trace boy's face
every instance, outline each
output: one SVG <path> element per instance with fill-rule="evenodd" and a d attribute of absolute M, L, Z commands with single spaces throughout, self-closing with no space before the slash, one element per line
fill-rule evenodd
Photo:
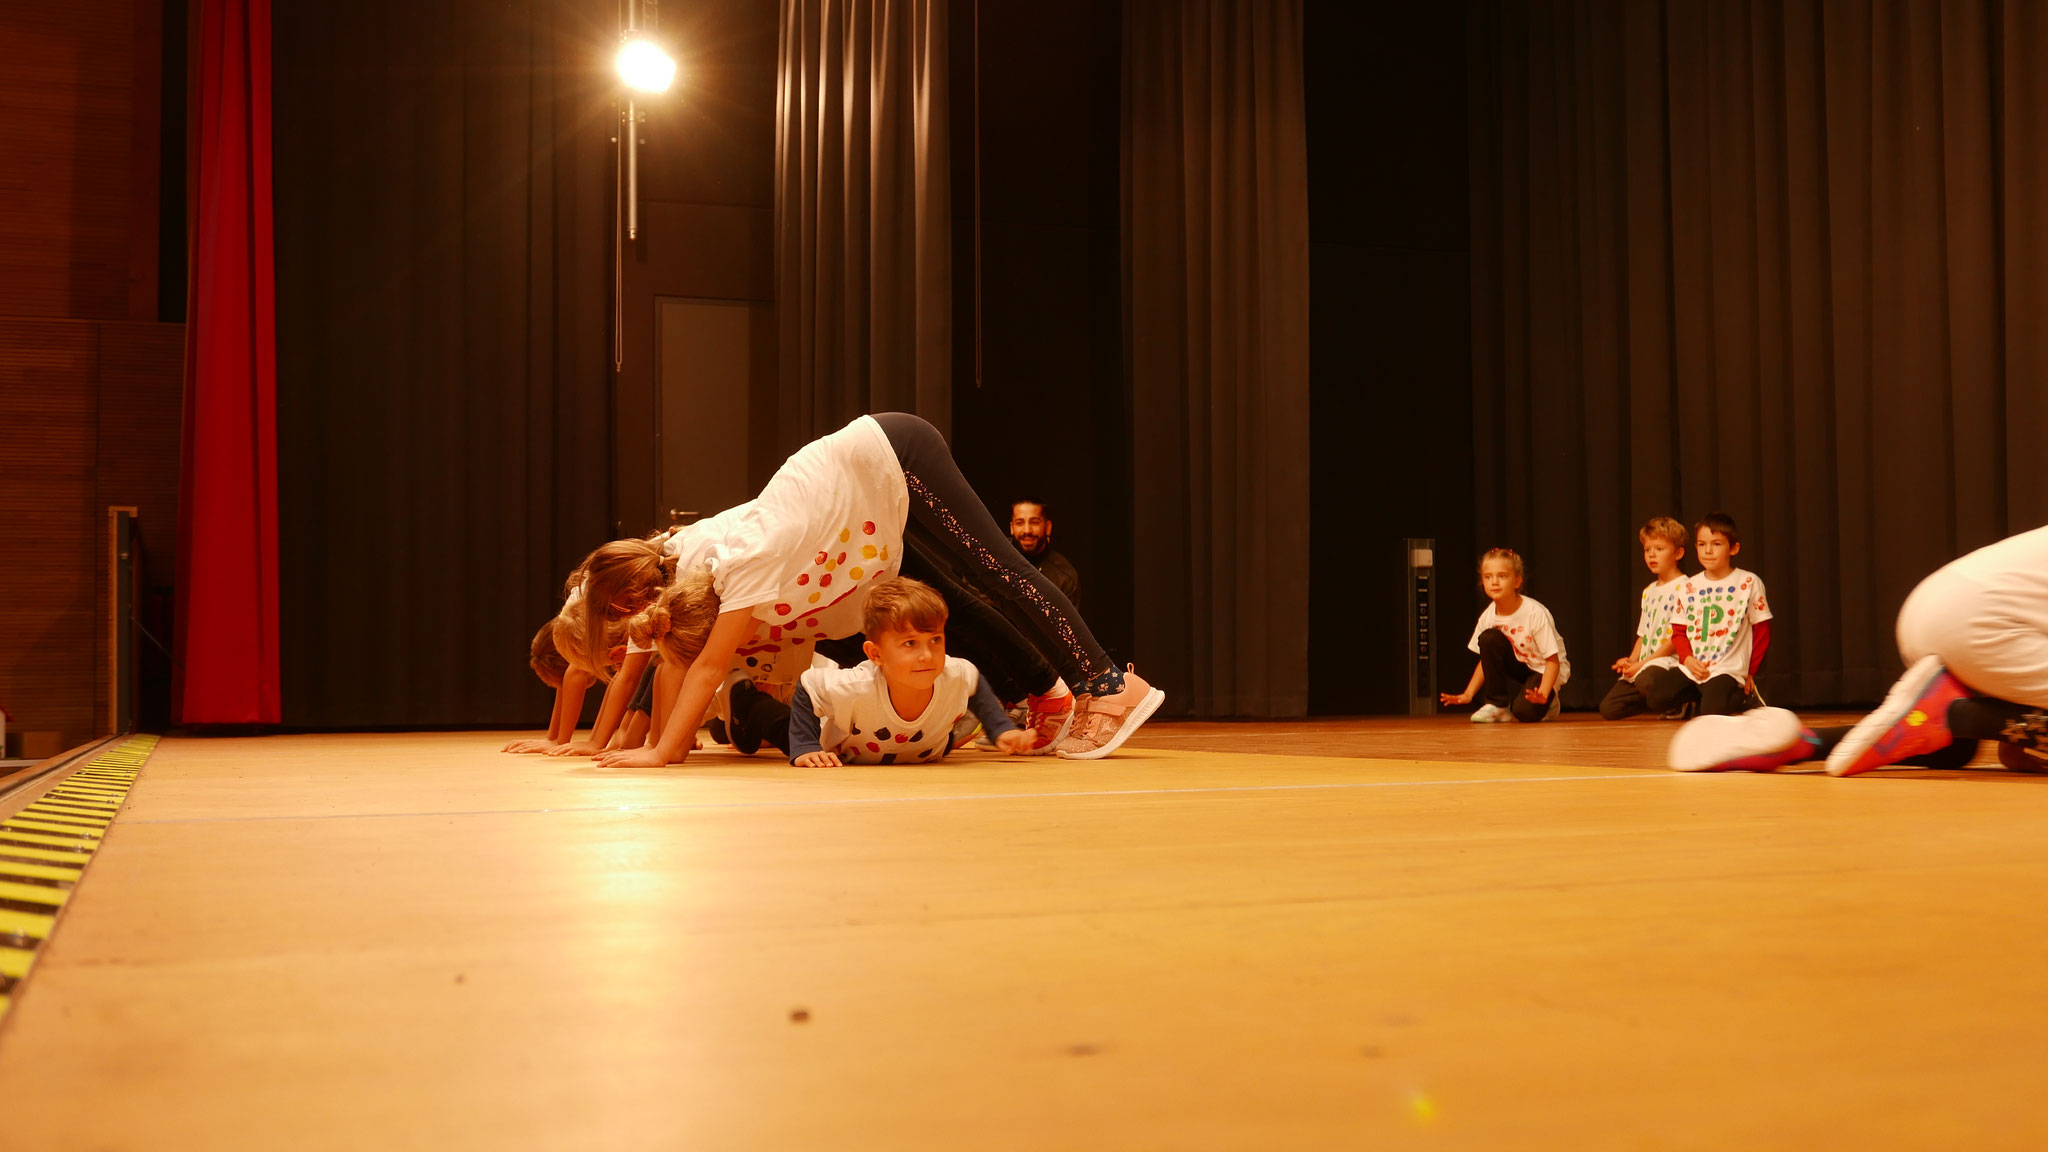
<path fill-rule="evenodd" d="M 1514 572 L 1513 561 L 1501 558 L 1483 560 L 1481 571 L 1482 587 L 1489 599 L 1498 601 L 1519 590 L 1522 584 L 1522 577 Z"/>
<path fill-rule="evenodd" d="M 1683 549 L 1675 545 L 1668 539 L 1662 536 L 1643 537 L 1643 557 L 1647 568 L 1656 576 L 1663 578 L 1677 571 L 1678 563 L 1683 554 Z"/>
<path fill-rule="evenodd" d="M 913 629 L 888 629 L 869 639 L 864 646 L 865 654 L 876 663 L 890 686 L 913 690 L 929 689 L 943 668 L 945 657 L 945 636 L 943 631 L 925 632 Z"/>
<path fill-rule="evenodd" d="M 1730 570 L 1733 557 L 1739 553 L 1740 543 L 1730 543 L 1726 535 L 1711 528 L 1704 527 L 1699 530 L 1696 540 L 1697 555 L 1704 570 L 1710 575 L 1717 577 L 1724 575 Z"/>

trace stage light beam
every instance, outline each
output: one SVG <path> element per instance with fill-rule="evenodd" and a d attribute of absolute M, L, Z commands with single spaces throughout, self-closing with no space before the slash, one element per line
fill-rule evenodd
<path fill-rule="evenodd" d="M 616 67 L 621 80 L 628 88 L 645 93 L 661 93 L 667 91 L 674 79 L 677 69 L 675 61 L 654 42 L 634 36 L 623 44 L 616 59 Z"/>

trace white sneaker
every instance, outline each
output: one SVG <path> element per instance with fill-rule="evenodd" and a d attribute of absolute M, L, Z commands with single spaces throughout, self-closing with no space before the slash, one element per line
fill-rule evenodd
<path fill-rule="evenodd" d="M 1667 756 L 1670 768 L 1680 771 L 1769 771 L 1813 757 L 1814 748 L 1805 738 L 1804 726 L 1793 712 L 1777 708 L 1759 708 L 1733 716 L 1721 715 L 1699 717 L 1683 724 L 1674 736 Z"/>
<path fill-rule="evenodd" d="M 1469 719 L 1473 723 L 1489 723 L 1506 722 L 1512 720 L 1512 715 L 1509 710 L 1490 703 L 1485 703 L 1472 713 Z"/>

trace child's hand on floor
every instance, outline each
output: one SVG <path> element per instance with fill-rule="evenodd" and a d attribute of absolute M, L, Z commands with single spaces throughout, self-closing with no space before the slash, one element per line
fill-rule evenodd
<path fill-rule="evenodd" d="M 1469 703 L 1472 698 L 1470 694 L 1462 694 L 1440 693 L 1440 704 L 1448 706 L 1463 705 Z"/>
<path fill-rule="evenodd" d="M 1004 753 L 1010 755 L 1024 755 L 1029 753 L 1034 745 L 1034 738 L 1019 728 L 1003 732 L 996 739 L 997 747 Z"/>
<path fill-rule="evenodd" d="M 805 754 L 798 757 L 794 762 L 795 766 L 805 768 L 834 768 L 843 766 L 836 754 L 829 752 L 821 751 Z"/>
<path fill-rule="evenodd" d="M 546 750 L 545 754 L 553 756 L 593 756 L 602 750 L 589 741 L 578 741 L 572 743 L 555 745 L 551 748 Z"/>
<path fill-rule="evenodd" d="M 530 738 L 515 741 L 505 746 L 502 750 L 508 753 L 536 753 L 549 754 L 555 749 L 563 746 L 544 738 Z"/>

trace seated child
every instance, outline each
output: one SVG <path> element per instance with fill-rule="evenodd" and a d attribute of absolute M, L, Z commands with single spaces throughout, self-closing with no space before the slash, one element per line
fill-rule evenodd
<path fill-rule="evenodd" d="M 1020 756 L 1034 751 L 1034 739 L 1011 721 L 973 663 L 945 654 L 946 602 L 930 585 L 898 576 L 872 585 L 863 609 L 866 662 L 849 669 L 815 667 L 802 674 L 788 709 L 786 745 L 776 742 L 799 767 L 835 767 L 844 764 L 904 764 L 933 762 L 950 753 L 954 726 L 962 715 L 972 710 L 1002 752 Z M 738 690 L 733 705 L 734 746 L 744 751 L 767 718 L 763 694 Z"/>
<path fill-rule="evenodd" d="M 1467 648 L 1481 657 L 1463 694 L 1440 694 L 1443 705 L 1463 705 L 1478 696 L 1483 702 L 1470 719 L 1475 723 L 1516 721 L 1536 722 L 1556 717 L 1560 709 L 1558 692 L 1569 679 L 1570 669 L 1563 642 L 1545 605 L 1520 593 L 1524 576 L 1522 559 L 1511 549 L 1495 548 L 1484 554 L 1480 568 L 1482 587 L 1491 602 L 1480 616 Z"/>
<path fill-rule="evenodd" d="M 2044 526 L 1970 553 L 1932 573 L 1908 596 L 1897 618 L 1897 639 L 1907 670 L 1878 708 L 1853 727 L 1811 730 L 1785 709 L 1764 708 L 1736 717 L 1703 717 L 1679 729 L 1669 753 L 1671 767 L 1684 771 L 1769 770 L 1806 760 L 1825 759 L 1828 773 L 1843 777 L 1894 764 L 1963 768 L 1973 759 L 1979 740 L 1996 740 L 2002 764 L 2015 771 L 2048 772 L 2048 528 Z"/>
<path fill-rule="evenodd" d="M 1731 715 L 1756 706 L 1754 677 L 1769 647 L 1771 614 L 1761 578 L 1732 564 L 1741 547 L 1736 524 L 1726 513 L 1714 512 L 1703 518 L 1695 528 L 1696 555 L 1703 569 L 1684 584 L 1682 614 L 1674 625 L 1674 645 L 1685 673 L 1699 686 L 1701 715 Z"/>
<path fill-rule="evenodd" d="M 1678 665 L 1672 626 L 1683 605 L 1686 582 L 1678 564 L 1685 553 L 1685 527 L 1671 517 L 1656 517 L 1644 524 L 1638 533 L 1645 563 L 1655 579 L 1642 592 L 1636 641 L 1629 655 L 1615 662 L 1613 669 L 1622 674 L 1599 706 L 1603 719 L 1618 720 L 1647 711 L 1660 716 L 1670 717 L 1698 699 L 1698 689 Z"/>

